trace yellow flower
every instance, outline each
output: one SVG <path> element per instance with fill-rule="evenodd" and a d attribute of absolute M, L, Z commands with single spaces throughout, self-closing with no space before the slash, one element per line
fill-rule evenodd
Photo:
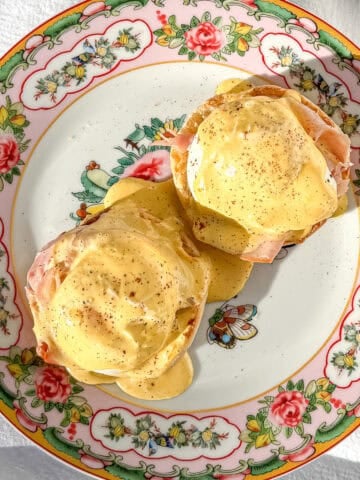
<path fill-rule="evenodd" d="M 26 120 L 26 117 L 24 115 L 20 114 L 11 117 L 10 122 L 15 125 L 19 126 L 23 126 Z"/>
<path fill-rule="evenodd" d="M 0 111 L 0 124 L 4 124 L 8 117 L 8 113 L 7 109 L 3 106 L 1 106 Z"/>
<path fill-rule="evenodd" d="M 34 354 L 31 350 L 26 348 L 26 349 L 23 350 L 21 354 L 21 360 L 24 365 L 28 365 L 31 364 L 34 359 L 35 355 Z"/>
<path fill-rule="evenodd" d="M 320 391 L 316 393 L 316 398 L 317 398 L 324 401 L 325 402 L 329 402 L 330 398 L 331 398 L 331 394 L 329 392 L 325 391 Z"/>
<path fill-rule="evenodd" d="M 307 79 L 303 81 L 301 85 L 302 87 L 305 91 L 309 91 L 313 89 L 314 88 L 314 84 L 312 79 Z"/>
<path fill-rule="evenodd" d="M 239 38 L 237 45 L 237 47 L 238 51 L 243 52 L 245 52 L 249 50 L 249 46 L 248 42 L 244 39 L 243 38 Z"/>
<path fill-rule="evenodd" d="M 253 432 L 259 432 L 261 428 L 260 427 L 258 423 L 255 419 L 248 421 L 246 425 L 247 429 Z"/>
<path fill-rule="evenodd" d="M 323 377 L 316 380 L 316 385 L 322 390 L 326 390 L 330 383 L 328 379 L 325 377 Z"/>
<path fill-rule="evenodd" d="M 23 372 L 22 367 L 18 364 L 8 364 L 7 367 L 11 375 L 16 379 L 20 378 L 23 374 Z"/>
<path fill-rule="evenodd" d="M 80 408 L 80 412 L 81 416 L 86 417 L 91 417 L 93 413 L 92 409 L 89 404 L 85 403 Z"/>
<path fill-rule="evenodd" d="M 344 121 L 344 125 L 347 126 L 351 127 L 355 127 L 357 123 L 357 118 L 353 115 L 348 115 Z"/>
<path fill-rule="evenodd" d="M 163 26 L 162 29 L 164 31 L 165 35 L 170 36 L 175 36 L 176 34 L 175 32 L 169 24 L 167 24 Z"/>
<path fill-rule="evenodd" d="M 122 33 L 117 39 L 117 40 L 121 47 L 122 46 L 126 46 L 129 42 L 129 35 Z"/>
<path fill-rule="evenodd" d="M 70 411 L 71 417 L 70 415 L 70 419 L 71 423 L 78 423 L 80 420 L 80 414 L 79 410 L 75 407 L 72 407 Z"/>
<path fill-rule="evenodd" d="M 46 84 L 46 88 L 49 93 L 55 93 L 57 90 L 58 86 L 56 82 L 52 81 L 47 81 Z"/>
<path fill-rule="evenodd" d="M 291 55 L 286 55 L 281 58 L 281 66 L 291 66 L 293 61 L 293 59 Z"/>
<path fill-rule="evenodd" d="M 148 431 L 144 430 L 139 433 L 139 439 L 144 442 L 145 442 L 149 439 L 149 435 Z"/>
<path fill-rule="evenodd" d="M 96 51 L 96 52 L 100 57 L 104 57 L 106 55 L 107 51 L 106 47 L 105 47 L 101 46 L 103 47 L 98 47 Z"/>
<path fill-rule="evenodd" d="M 176 439 L 178 436 L 181 430 L 180 430 L 179 426 L 176 425 L 176 426 L 171 427 L 169 431 L 169 436 Z"/>
<path fill-rule="evenodd" d="M 75 76 L 80 79 L 84 77 L 85 75 L 85 69 L 81 64 L 80 66 L 76 66 L 75 71 Z"/>
<path fill-rule="evenodd" d="M 328 102 L 331 107 L 336 107 L 340 105 L 340 101 L 339 97 L 333 96 L 331 98 L 330 96 L 329 102 Z"/>
<path fill-rule="evenodd" d="M 267 432 L 266 434 L 258 435 L 255 441 L 255 448 L 260 448 L 269 445 L 271 442 L 270 436 Z"/>
<path fill-rule="evenodd" d="M 158 37 L 156 41 L 156 44 L 157 42 L 160 46 L 167 47 L 169 45 L 169 41 L 167 39 L 166 35 L 164 35 L 159 37 Z"/>
<path fill-rule="evenodd" d="M 125 428 L 122 424 L 118 424 L 112 431 L 113 435 L 117 438 L 123 437 L 125 433 Z"/>
<path fill-rule="evenodd" d="M 235 27 L 235 32 L 241 34 L 241 35 L 245 35 L 251 31 L 252 27 L 252 26 L 242 22 L 238 22 Z"/>
<path fill-rule="evenodd" d="M 211 430 L 207 428 L 202 432 L 201 436 L 204 442 L 208 443 L 209 442 L 212 440 L 213 434 Z"/>
<path fill-rule="evenodd" d="M 344 360 L 345 366 L 352 368 L 354 365 L 354 357 L 351 355 L 347 354 L 344 356 Z"/>
<path fill-rule="evenodd" d="M 167 120 L 164 124 L 164 126 L 159 128 L 154 137 L 154 140 L 162 140 L 167 138 L 171 138 L 175 137 L 178 131 L 178 130 L 175 126 L 173 120 Z"/>

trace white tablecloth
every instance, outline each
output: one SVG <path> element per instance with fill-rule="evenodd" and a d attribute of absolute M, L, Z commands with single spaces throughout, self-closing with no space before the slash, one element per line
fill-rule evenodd
<path fill-rule="evenodd" d="M 91 478 L 87 475 L 78 473 L 33 446 L 29 441 L 7 424 L 4 419 L 0 417 L 0 480 L 7 480 L 60 480 L 85 480 Z M 77 3 L 77 0 L 0 0 L 0 57 L 15 43 L 32 29 L 59 12 Z M 286 480 L 360 480 L 360 428 L 327 454 L 301 469 L 286 476 Z M 297 4 L 306 8 L 332 24 L 358 44 L 360 44 L 360 0 L 292 0 Z"/>

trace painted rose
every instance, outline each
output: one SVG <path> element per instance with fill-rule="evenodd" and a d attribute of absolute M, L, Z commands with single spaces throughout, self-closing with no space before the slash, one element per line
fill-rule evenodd
<path fill-rule="evenodd" d="M 129 177 L 133 177 L 140 178 L 146 180 L 158 181 L 168 179 L 171 175 L 169 156 L 169 151 L 165 149 L 162 150 L 156 150 L 153 152 L 149 152 L 144 155 L 140 160 L 133 165 L 129 166 L 125 171 L 124 176 Z"/>
<path fill-rule="evenodd" d="M 38 398 L 44 401 L 50 401 L 54 402 L 65 403 L 71 393 L 71 386 L 69 382 L 69 376 L 64 368 L 60 367 L 47 366 L 37 369 L 35 376 L 35 382 L 36 394 Z"/>
<path fill-rule="evenodd" d="M 106 466 L 111 465 L 112 462 L 101 460 L 103 459 L 96 458 L 92 456 L 87 454 L 81 450 L 79 450 L 80 456 L 80 460 L 82 463 L 90 468 L 95 469 L 102 469 Z"/>
<path fill-rule="evenodd" d="M 36 432 L 37 428 L 45 429 L 47 427 L 46 423 L 40 423 L 33 420 L 24 413 L 19 404 L 16 400 L 13 404 L 15 412 L 17 419 L 22 426 L 28 430 L 32 432 Z"/>
<path fill-rule="evenodd" d="M 0 135 L 0 174 L 4 174 L 16 166 L 20 159 L 20 152 L 17 143 L 15 139 L 12 135 Z"/>
<path fill-rule="evenodd" d="M 107 6 L 104 1 L 99 1 L 93 3 L 89 5 L 83 10 L 82 15 L 80 19 L 80 21 L 82 21 L 91 16 L 103 11 L 110 10 L 112 6 Z"/>
<path fill-rule="evenodd" d="M 313 455 L 315 453 L 315 449 L 313 445 L 311 443 L 307 445 L 302 449 L 297 452 L 285 455 L 286 454 L 280 455 L 279 454 L 279 459 L 285 461 L 298 462 L 302 462 Z"/>
<path fill-rule="evenodd" d="M 191 50 L 195 51 L 198 55 L 202 55 L 206 56 L 219 51 L 224 45 L 226 40 L 223 32 L 210 22 L 203 22 L 197 26 L 185 32 L 185 39 L 187 47 Z"/>
<path fill-rule="evenodd" d="M 297 391 L 286 391 L 278 394 L 275 398 L 270 410 L 270 420 L 274 423 L 281 426 L 295 427 L 302 421 L 302 417 L 308 404 L 308 400 L 303 395 L 303 394 Z"/>
<path fill-rule="evenodd" d="M 246 470 L 240 473 L 228 475 L 229 474 L 215 473 L 213 474 L 213 478 L 215 478 L 217 480 L 243 480 L 245 479 L 247 475 L 251 473 L 251 471 L 250 469 L 246 469 Z"/>

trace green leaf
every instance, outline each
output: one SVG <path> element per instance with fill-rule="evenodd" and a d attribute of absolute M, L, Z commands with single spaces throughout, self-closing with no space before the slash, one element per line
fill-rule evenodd
<path fill-rule="evenodd" d="M 178 53 L 180 55 L 184 55 L 188 54 L 189 50 L 186 46 L 183 45 L 179 50 Z"/>
<path fill-rule="evenodd" d="M 36 397 L 32 400 L 31 405 L 34 408 L 40 407 L 39 406 L 43 405 L 44 401 Z"/>
<path fill-rule="evenodd" d="M 55 404 L 55 407 L 58 412 L 61 413 L 64 411 L 64 404 L 63 404 L 59 402 Z"/>
<path fill-rule="evenodd" d="M 285 391 L 285 389 L 281 386 L 278 387 L 278 392 L 281 393 Z"/>
<path fill-rule="evenodd" d="M 296 15 L 286 9 L 274 4 L 271 2 L 264 0 L 255 0 L 254 2 L 257 6 L 259 10 L 259 11 L 270 14 L 274 15 L 282 20 L 286 23 L 287 22 L 291 19 L 295 19 Z"/>
<path fill-rule="evenodd" d="M 12 184 L 13 180 L 13 176 L 11 172 L 11 171 L 7 173 L 3 176 L 4 179 L 7 183 Z"/>
<path fill-rule="evenodd" d="M 55 406 L 55 403 L 53 402 L 45 402 L 44 405 L 44 411 L 47 412 L 51 411 Z"/>
<path fill-rule="evenodd" d="M 15 67 L 21 63 L 23 63 L 23 56 L 24 50 L 20 50 L 6 61 L 1 67 L 0 70 L 0 82 L 5 82 L 11 72 Z"/>
<path fill-rule="evenodd" d="M 332 407 L 330 403 L 328 402 L 324 402 L 322 405 L 322 406 L 327 414 L 328 413 L 332 410 Z"/>
<path fill-rule="evenodd" d="M 165 35 L 163 30 L 162 29 L 158 29 L 154 31 L 153 30 L 153 34 L 158 37 Z"/>
<path fill-rule="evenodd" d="M 199 25 L 200 21 L 196 16 L 193 16 L 191 19 L 190 23 L 190 27 L 193 28 Z"/>
<path fill-rule="evenodd" d="M 29 389 L 25 391 L 25 395 L 28 396 L 35 396 L 36 392 L 35 389 L 31 388 L 33 389 Z"/>
<path fill-rule="evenodd" d="M 176 16 L 174 15 L 170 15 L 168 18 L 168 24 L 172 26 L 172 27 L 176 27 L 177 26 L 176 23 Z"/>
<path fill-rule="evenodd" d="M 277 470 L 284 465 L 285 465 L 286 462 L 281 460 L 277 457 L 276 457 L 266 461 L 262 462 L 250 467 L 252 476 L 253 475 L 263 475 L 267 473 L 272 471 Z"/>
<path fill-rule="evenodd" d="M 291 437 L 293 433 L 293 429 L 290 427 L 285 427 L 285 431 L 284 431 L 286 438 L 290 438 Z"/>
<path fill-rule="evenodd" d="M 49 36 L 53 39 L 59 36 L 59 35 L 70 27 L 79 24 L 80 16 L 81 18 L 81 13 L 75 13 L 61 19 L 54 23 L 43 32 L 44 36 Z"/>
<path fill-rule="evenodd" d="M 120 166 L 113 168 L 111 171 L 117 175 L 119 175 L 123 174 L 123 173 L 125 169 L 123 166 Z"/>
<path fill-rule="evenodd" d="M 220 27 L 222 22 L 222 17 L 219 16 L 215 18 L 212 21 L 212 22 L 215 26 Z"/>
<path fill-rule="evenodd" d="M 80 423 L 85 425 L 89 425 L 89 419 L 86 417 L 80 416 Z"/>
<path fill-rule="evenodd" d="M 69 412 L 67 411 L 66 410 L 65 416 L 62 421 L 61 420 L 60 426 L 65 427 L 67 427 L 70 423 L 70 419 L 71 417 Z"/>
<path fill-rule="evenodd" d="M 183 43 L 183 39 L 182 37 L 180 38 L 173 38 L 169 43 L 169 48 L 174 49 L 180 47 Z"/>
<path fill-rule="evenodd" d="M 100 203 L 103 199 L 103 197 L 100 197 L 96 195 L 89 191 L 84 191 L 82 192 L 72 192 L 72 195 L 82 202 L 91 203 Z"/>
<path fill-rule="evenodd" d="M 304 432 L 304 428 L 303 423 L 299 423 L 294 429 L 294 430 L 298 435 L 303 436 Z"/>
<path fill-rule="evenodd" d="M 190 61 L 194 59 L 196 57 L 196 53 L 194 51 L 190 51 L 188 54 L 188 58 Z"/>
<path fill-rule="evenodd" d="M 19 168 L 15 166 L 15 167 L 12 168 L 11 172 L 13 175 L 20 176 L 21 174 L 20 170 Z"/>
<path fill-rule="evenodd" d="M 331 383 L 330 382 L 326 390 L 327 392 L 332 393 L 335 391 L 336 387 L 336 385 Z"/>
<path fill-rule="evenodd" d="M 72 387 L 72 393 L 75 394 L 79 393 L 85 390 L 84 389 L 82 386 L 81 386 L 77 384 Z"/>
<path fill-rule="evenodd" d="M 319 42 L 323 43 L 331 48 L 342 58 L 352 59 L 353 57 L 352 53 L 351 52 L 343 43 L 328 32 L 323 30 L 319 30 L 318 32 L 319 36 Z"/>
<path fill-rule="evenodd" d="M 295 386 L 292 380 L 290 380 L 287 382 L 286 389 L 287 391 L 291 391 L 294 390 Z"/>
<path fill-rule="evenodd" d="M 360 169 L 355 169 L 355 172 L 356 176 L 360 178 Z"/>
<path fill-rule="evenodd" d="M 199 55 L 199 59 L 200 61 L 204 61 L 205 60 L 205 56 L 203 55 Z"/>
<path fill-rule="evenodd" d="M 201 22 L 210 22 L 211 20 L 211 15 L 209 11 L 205 11 L 207 12 L 204 12 L 201 18 Z"/>
<path fill-rule="evenodd" d="M 311 424 L 312 421 L 311 416 L 309 413 L 305 412 L 302 417 L 302 419 L 303 423 L 307 424 Z"/>
<path fill-rule="evenodd" d="M 249 453 L 252 448 L 254 447 L 254 443 L 248 443 L 245 449 L 245 453 Z"/>
<path fill-rule="evenodd" d="M 318 429 L 315 435 L 315 442 L 324 443 L 329 441 L 339 436 L 345 432 L 356 420 L 356 416 L 346 416 L 341 419 L 338 423 L 328 430 L 323 429 Z"/>
<path fill-rule="evenodd" d="M 317 410 L 317 407 L 314 405 L 310 404 L 306 407 L 306 411 L 308 412 L 312 412 Z"/>
<path fill-rule="evenodd" d="M 45 429 L 43 433 L 45 438 L 55 449 L 68 455 L 74 458 L 80 459 L 80 454 L 78 453 L 79 447 L 77 447 L 70 445 L 64 441 L 62 441 L 56 433 L 56 428 L 52 427 Z"/>
<path fill-rule="evenodd" d="M 0 177 L 0 192 L 3 190 L 4 186 L 4 182 L 1 174 Z"/>
<path fill-rule="evenodd" d="M 357 179 L 353 181 L 353 184 L 358 187 L 360 187 L 360 179 Z"/>
<path fill-rule="evenodd" d="M 151 127 L 157 131 L 159 129 L 164 126 L 164 122 L 160 120 L 161 119 L 154 117 L 156 118 L 151 118 Z"/>
<path fill-rule="evenodd" d="M 304 381 L 302 379 L 298 381 L 295 386 L 295 389 L 301 392 L 304 392 L 304 386 L 305 388 Z"/>
<path fill-rule="evenodd" d="M 144 7 L 148 2 L 150 0 L 106 0 L 105 3 L 106 5 L 111 7 L 111 9 L 113 9 L 119 6 L 125 7 L 128 5 L 136 5 L 136 9 Z"/>

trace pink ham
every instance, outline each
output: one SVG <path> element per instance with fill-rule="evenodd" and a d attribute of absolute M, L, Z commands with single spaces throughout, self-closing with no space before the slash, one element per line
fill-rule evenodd
<path fill-rule="evenodd" d="M 173 137 L 162 140 L 157 140 L 153 142 L 152 141 L 152 145 L 165 146 L 171 147 L 174 146 L 182 153 L 184 153 L 188 148 L 192 141 L 194 137 L 194 135 L 187 133 L 181 133 Z"/>
<path fill-rule="evenodd" d="M 285 238 L 281 239 L 275 240 L 266 240 L 259 245 L 255 250 L 241 254 L 240 257 L 243 260 L 251 262 L 268 263 L 272 263 L 274 259 L 281 249 L 285 242 Z"/>

